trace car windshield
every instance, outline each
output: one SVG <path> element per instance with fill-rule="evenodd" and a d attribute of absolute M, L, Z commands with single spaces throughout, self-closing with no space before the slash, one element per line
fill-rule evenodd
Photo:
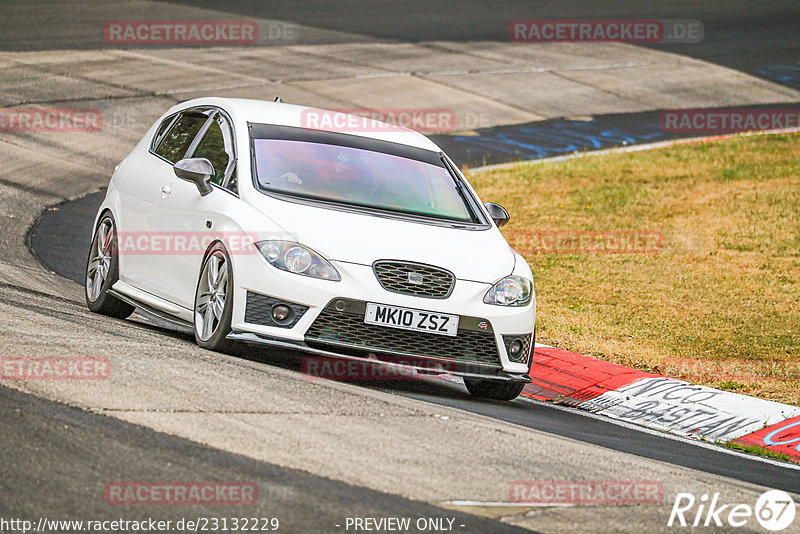
<path fill-rule="evenodd" d="M 267 139 L 254 139 L 253 144 L 258 186 L 261 190 L 334 203 L 470 223 L 480 223 L 469 206 L 456 181 L 446 167 L 401 156 L 359 148 L 299 140 Z"/>

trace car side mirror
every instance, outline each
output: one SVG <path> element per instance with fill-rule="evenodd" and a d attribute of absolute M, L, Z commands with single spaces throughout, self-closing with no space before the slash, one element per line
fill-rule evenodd
<path fill-rule="evenodd" d="M 180 178 L 184 180 L 195 184 L 202 197 L 212 192 L 212 188 L 209 183 L 211 178 L 215 173 L 213 165 L 207 158 L 188 158 L 178 161 L 174 166 L 174 173 Z"/>
<path fill-rule="evenodd" d="M 497 226 L 500 227 L 504 226 L 510 220 L 510 216 L 506 209 L 498 204 L 491 202 L 486 202 L 484 206 L 487 210 L 490 216 Z"/>

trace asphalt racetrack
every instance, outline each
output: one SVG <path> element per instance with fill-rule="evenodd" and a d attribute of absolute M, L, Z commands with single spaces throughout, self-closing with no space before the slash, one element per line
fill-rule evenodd
<path fill-rule="evenodd" d="M 461 384 L 424 381 L 395 381 L 378 383 L 358 383 L 363 387 L 369 387 L 388 393 L 468 411 L 507 422 L 623 452 L 788 491 L 800 492 L 800 469 L 791 469 L 775 462 L 766 462 L 742 455 L 731 455 L 719 447 L 706 448 L 687 440 L 681 441 L 639 429 L 611 424 L 607 419 L 590 417 L 576 411 L 569 411 L 528 399 L 518 399 L 512 403 L 486 402 L 473 400 Z M 29 236 L 30 248 L 43 264 L 59 274 L 82 284 L 85 259 L 83 251 L 87 249 L 93 220 L 104 194 L 100 192 L 60 206 L 43 214 L 32 228 Z M 243 356 L 252 358 L 296 372 L 301 372 L 302 353 L 272 354 L 266 358 L 245 350 Z M 165 324 L 165 335 L 180 336 L 178 332 L 170 331 Z"/>

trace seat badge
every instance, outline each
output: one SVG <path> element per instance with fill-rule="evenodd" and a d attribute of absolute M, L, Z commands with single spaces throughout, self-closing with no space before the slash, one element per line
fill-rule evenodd
<path fill-rule="evenodd" d="M 409 272 L 408 275 L 408 283 L 418 285 L 420 285 L 424 283 L 424 277 L 422 274 L 413 272 Z"/>

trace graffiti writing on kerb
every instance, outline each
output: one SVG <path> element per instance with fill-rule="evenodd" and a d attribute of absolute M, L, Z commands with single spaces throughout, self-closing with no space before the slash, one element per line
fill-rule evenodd
<path fill-rule="evenodd" d="M 771 65 L 766 68 L 756 71 L 759 75 L 763 76 L 779 83 L 800 89 L 800 63 L 795 64 L 781 65 Z"/>
<path fill-rule="evenodd" d="M 612 146 L 629 145 L 657 140 L 665 138 L 665 134 L 658 130 L 657 124 L 653 124 L 641 130 L 615 127 L 605 128 L 599 127 L 596 121 L 559 120 L 546 122 L 538 126 L 533 124 L 498 132 L 493 134 L 487 133 L 474 136 L 454 136 L 454 140 L 461 144 L 504 153 L 524 156 L 524 159 L 535 159 L 573 153 L 586 150 L 595 150 Z"/>
<path fill-rule="evenodd" d="M 800 429 L 800 421 L 784 425 L 771 432 L 764 437 L 763 440 L 764 445 L 771 447 L 777 446 L 796 445 L 796 451 L 800 452 Z M 794 429 L 793 431 L 789 431 L 789 429 Z"/>
<path fill-rule="evenodd" d="M 644 379 L 614 391 L 608 392 L 584 404 L 586 408 L 620 419 L 632 421 L 647 426 L 687 435 L 717 440 L 728 440 L 756 430 L 765 424 L 765 413 L 769 412 L 772 404 L 764 401 L 765 405 L 743 406 L 738 395 L 673 379 L 656 377 Z"/>

